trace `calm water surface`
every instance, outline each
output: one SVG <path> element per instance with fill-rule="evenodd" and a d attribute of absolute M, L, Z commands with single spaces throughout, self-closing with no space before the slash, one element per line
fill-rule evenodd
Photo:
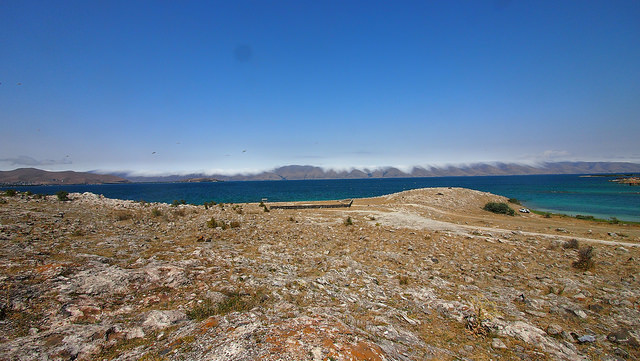
<path fill-rule="evenodd" d="M 430 187 L 461 187 L 484 191 L 518 199 L 526 206 L 537 210 L 574 215 L 578 214 L 589 215 L 605 219 L 616 217 L 623 220 L 640 222 L 640 188 L 609 182 L 610 177 L 581 177 L 577 175 L 530 175 L 523 176 L 446 177 L 422 178 L 327 180 L 263 181 L 200 183 L 144 183 L 100 185 L 36 186 L 10 188 L 34 193 L 53 194 L 60 190 L 71 192 L 91 192 L 113 198 L 154 202 L 170 202 L 183 199 L 189 203 L 198 204 L 208 201 L 231 203 L 258 202 L 263 198 L 273 201 L 286 201 L 325 200 L 370 197 L 383 195 L 411 189 Z"/>

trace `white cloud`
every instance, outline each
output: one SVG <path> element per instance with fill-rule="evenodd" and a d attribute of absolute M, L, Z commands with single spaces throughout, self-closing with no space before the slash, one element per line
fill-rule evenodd
<path fill-rule="evenodd" d="M 541 162 L 564 161 L 569 161 L 573 160 L 571 157 L 571 153 L 565 150 L 546 150 L 541 153 L 529 154 L 525 154 L 518 158 L 516 158 L 516 162 L 527 164 L 535 164 Z"/>
<path fill-rule="evenodd" d="M 555 160 L 559 158 L 565 158 L 571 155 L 568 151 L 560 150 L 547 150 L 542 153 L 542 158 L 549 160 Z"/>

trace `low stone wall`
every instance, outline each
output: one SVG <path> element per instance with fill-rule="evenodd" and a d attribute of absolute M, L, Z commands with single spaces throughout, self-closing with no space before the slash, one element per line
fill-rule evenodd
<path fill-rule="evenodd" d="M 349 203 L 331 204 L 318 204 L 296 205 L 275 205 L 268 207 L 271 209 L 308 209 L 331 208 L 350 208 L 354 200 L 350 200 Z"/>

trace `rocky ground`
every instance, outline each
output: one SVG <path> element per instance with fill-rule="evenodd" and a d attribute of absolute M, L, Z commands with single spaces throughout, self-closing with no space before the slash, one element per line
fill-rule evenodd
<path fill-rule="evenodd" d="M 266 210 L 257 204 L 203 206 L 155 204 L 107 199 L 93 194 L 70 194 L 71 201 L 60 201 L 54 196 L 39 198 L 22 194 L 0 197 L 0 358 L 10 360 L 482 360 L 514 359 L 619 360 L 640 358 L 640 226 L 602 223 L 561 217 L 545 218 L 536 214 L 498 215 L 481 210 L 487 201 L 507 202 L 503 197 L 464 189 L 435 188 L 403 192 L 383 197 L 355 200 L 351 209 Z"/>

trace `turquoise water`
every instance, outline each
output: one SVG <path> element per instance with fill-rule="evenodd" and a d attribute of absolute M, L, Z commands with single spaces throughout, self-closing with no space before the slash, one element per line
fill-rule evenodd
<path fill-rule="evenodd" d="M 170 202 L 183 199 L 189 203 L 198 204 L 208 201 L 231 203 L 258 202 L 263 198 L 267 198 L 271 201 L 292 201 L 340 199 L 378 196 L 410 189 L 430 187 L 463 187 L 492 193 L 518 199 L 526 206 L 533 209 L 557 213 L 590 215 L 605 219 L 613 217 L 623 220 L 640 222 L 640 188 L 609 182 L 609 177 L 581 177 L 577 175 L 532 175 L 524 176 L 450 177 L 331 180 L 263 181 L 202 183 L 143 183 L 123 184 L 9 187 L 22 191 L 30 191 L 34 193 L 53 194 L 60 190 L 71 192 L 91 192 L 113 198 L 135 200 L 144 200 L 150 202 Z"/>

